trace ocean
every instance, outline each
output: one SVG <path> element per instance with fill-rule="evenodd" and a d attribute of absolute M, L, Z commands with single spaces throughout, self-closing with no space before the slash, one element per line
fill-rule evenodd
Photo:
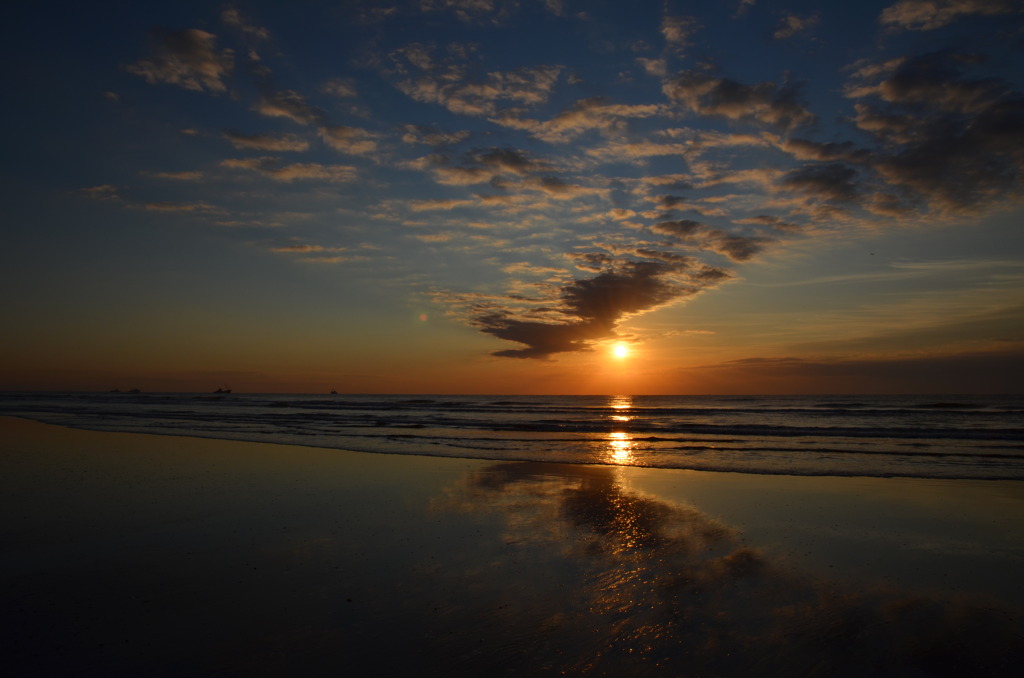
<path fill-rule="evenodd" d="M 311 446 L 377 453 L 706 470 L 764 474 L 1024 480 L 1024 396 L 478 396 L 119 393 L 32 393 L 0 393 L 0 413 L 83 429 L 203 437 Z"/>

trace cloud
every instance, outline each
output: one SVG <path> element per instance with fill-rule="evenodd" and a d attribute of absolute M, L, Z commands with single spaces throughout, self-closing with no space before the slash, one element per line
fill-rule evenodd
<path fill-rule="evenodd" d="M 150 211 L 175 212 L 205 212 L 216 211 L 216 207 L 204 202 L 198 202 L 188 203 L 165 201 L 159 201 L 142 204 L 143 209 Z"/>
<path fill-rule="evenodd" d="M 974 54 L 940 51 L 916 57 L 890 61 L 881 69 L 874 71 L 863 69 L 854 76 L 859 78 L 885 76 L 878 83 L 872 86 L 862 84 L 849 87 L 847 96 L 858 99 L 872 94 L 885 102 L 906 107 L 925 106 L 956 114 L 969 114 L 981 112 L 1006 91 L 1007 84 L 994 78 L 978 79 L 967 79 L 962 77 L 964 68 L 976 64 L 982 58 Z"/>
<path fill-rule="evenodd" d="M 319 245 L 303 244 L 296 244 L 276 247 L 271 247 L 270 251 L 277 253 L 292 253 L 301 254 L 331 252 L 329 253 L 347 251 L 347 247 L 327 247 Z"/>
<path fill-rule="evenodd" d="M 402 142 L 409 144 L 422 144 L 438 148 L 457 144 L 469 138 L 471 134 L 467 129 L 455 132 L 444 132 L 437 129 L 422 125 L 405 125 Z"/>
<path fill-rule="evenodd" d="M 156 28 L 153 32 L 155 56 L 126 66 L 127 71 L 142 77 L 151 84 L 164 83 L 172 84 L 194 91 L 208 91 L 217 93 L 227 91 L 223 80 L 231 73 L 233 66 L 233 51 L 228 49 L 218 52 L 215 47 L 216 35 L 197 29 L 173 30 Z"/>
<path fill-rule="evenodd" d="M 695 17 L 689 16 L 667 15 L 662 18 L 661 32 L 667 44 L 680 53 L 690 46 L 690 40 L 701 27 Z"/>
<path fill-rule="evenodd" d="M 737 262 L 747 261 L 762 251 L 771 239 L 764 237 L 733 234 L 708 226 L 698 221 L 684 219 L 680 220 L 658 222 L 649 228 L 652 232 L 667 236 L 679 242 L 717 253 Z"/>
<path fill-rule="evenodd" d="M 449 210 L 466 206 L 471 206 L 476 204 L 475 200 L 463 199 L 431 199 L 427 200 L 414 201 L 409 204 L 409 208 L 413 211 L 417 212 L 439 210 Z"/>
<path fill-rule="evenodd" d="M 291 120 L 301 125 L 314 125 L 325 121 L 325 113 L 320 109 L 309 104 L 301 94 L 292 90 L 282 90 L 262 97 L 255 107 L 256 112 L 269 117 L 283 117 Z"/>
<path fill-rule="evenodd" d="M 781 86 L 771 82 L 764 82 L 753 85 L 746 85 L 727 78 L 697 71 L 688 71 L 680 74 L 664 85 L 663 90 L 668 97 L 693 113 L 739 121 L 758 122 L 783 131 L 815 122 L 815 116 L 798 101 L 798 87 L 789 84 Z"/>
<path fill-rule="evenodd" d="M 654 59 L 639 57 L 636 60 L 647 74 L 661 78 L 665 77 L 667 73 L 667 65 L 665 59 Z"/>
<path fill-rule="evenodd" d="M 376 135 L 364 129 L 331 123 L 323 110 L 308 103 L 302 95 L 292 90 L 282 90 L 262 97 L 254 109 L 261 114 L 270 117 L 283 117 L 305 126 L 315 126 L 325 144 L 337 151 L 355 155 L 367 155 L 377 150 Z"/>
<path fill-rule="evenodd" d="M 200 171 L 183 171 L 181 172 L 155 172 L 150 175 L 156 178 L 177 181 L 200 181 L 203 177 L 203 173 Z"/>
<path fill-rule="evenodd" d="M 1017 0 L 901 0 L 883 11 L 879 19 L 880 23 L 896 29 L 927 31 L 946 26 L 962 16 L 975 15 L 985 15 L 990 16 L 1023 12 L 1024 8 Z"/>
<path fill-rule="evenodd" d="M 230 130 L 223 133 L 224 138 L 231 142 L 236 149 L 248 149 L 279 152 L 286 151 L 305 151 L 309 149 L 309 143 L 297 135 L 247 134 Z"/>
<path fill-rule="evenodd" d="M 357 95 L 353 78 L 333 78 L 325 83 L 321 88 L 323 92 L 339 98 L 355 98 Z"/>
<path fill-rule="evenodd" d="M 979 62 L 974 55 L 943 51 L 887 63 L 883 68 L 859 70 L 846 95 L 857 99 L 855 125 L 872 136 L 878 147 L 864 162 L 889 186 L 889 192 L 903 209 L 917 205 L 942 211 L 982 210 L 1004 199 L 1018 199 L 1024 190 L 1024 96 L 1002 80 L 969 78 L 966 71 Z"/>
<path fill-rule="evenodd" d="M 265 40 L 269 39 L 270 35 L 269 31 L 265 28 L 254 25 L 245 20 L 236 8 L 230 7 L 222 12 L 221 18 L 224 23 L 240 31 L 245 34 L 258 40 Z"/>
<path fill-rule="evenodd" d="M 516 5 L 496 0 L 418 0 L 420 10 L 424 12 L 441 11 L 447 10 L 453 12 L 459 20 L 467 24 L 480 23 L 488 23 L 499 25 L 509 14 L 511 10 L 516 8 Z M 547 6 L 551 7 L 551 0 L 547 0 Z"/>
<path fill-rule="evenodd" d="M 815 14 L 805 17 L 800 17 L 794 14 L 791 14 L 784 17 L 781 21 L 779 26 L 773 34 L 773 37 L 778 40 L 788 39 L 802 33 L 808 32 L 816 26 L 820 20 L 820 16 Z"/>
<path fill-rule="evenodd" d="M 557 296 L 547 304 L 519 313 L 506 309 L 487 309 L 472 316 L 469 322 L 485 333 L 507 341 L 523 344 L 527 348 L 499 350 L 492 354 L 500 357 L 545 359 L 557 353 L 589 351 L 594 342 L 616 336 L 616 326 L 625 317 L 653 310 L 713 286 L 728 277 L 728 272 L 694 263 L 689 259 L 677 262 L 655 261 L 632 261 L 620 262 L 591 278 L 572 281 L 558 288 Z M 598 255 L 607 264 L 613 259 Z"/>
<path fill-rule="evenodd" d="M 109 184 L 95 186 L 79 189 L 79 192 L 87 197 L 95 200 L 110 201 L 117 201 L 121 200 L 118 188 Z"/>
<path fill-rule="evenodd" d="M 833 142 L 823 143 L 797 138 L 789 138 L 781 143 L 780 148 L 800 160 L 811 160 L 823 162 L 838 161 L 860 162 L 868 159 L 868 152 L 864 149 L 858 147 L 852 142 Z"/>
<path fill-rule="evenodd" d="M 551 143 L 564 143 L 588 131 L 595 130 L 606 136 L 616 136 L 627 133 L 629 120 L 646 118 L 662 115 L 667 112 L 663 106 L 654 104 L 631 105 L 609 104 L 602 96 L 578 101 L 549 120 L 541 121 L 519 117 L 515 112 L 506 112 L 504 115 L 492 118 L 492 122 L 515 129 L 523 130 L 544 141 Z"/>
<path fill-rule="evenodd" d="M 857 198 L 859 189 L 857 180 L 858 176 L 857 171 L 848 165 L 838 163 L 808 165 L 792 171 L 783 176 L 779 181 L 779 185 L 786 188 L 795 189 L 810 196 L 834 202 L 841 203 L 851 202 Z"/>
<path fill-rule="evenodd" d="M 521 177 L 539 173 L 548 173 L 552 168 L 548 162 L 537 158 L 521 150 L 509 147 L 475 148 L 463 154 L 457 166 L 448 155 L 437 153 L 404 164 L 405 168 L 430 171 L 438 183 L 457 186 L 487 183 L 496 184 L 502 176 L 514 176 Z"/>
<path fill-rule="evenodd" d="M 221 161 L 221 166 L 233 169 L 242 169 L 257 172 L 276 181 L 289 182 L 297 180 L 319 180 L 334 183 L 344 183 L 352 181 L 357 177 L 357 168 L 345 165 L 325 165 L 317 163 L 301 163 L 286 165 L 279 165 L 279 159 L 271 157 L 262 158 L 228 159 Z"/>
<path fill-rule="evenodd" d="M 441 105 L 456 114 L 472 116 L 493 116 L 497 114 L 499 104 L 512 104 L 529 107 L 541 104 L 547 101 L 562 70 L 561 66 L 542 66 L 506 71 L 492 71 L 481 77 L 471 77 L 466 63 L 470 50 L 458 45 L 449 45 L 449 55 L 442 61 L 435 60 L 432 47 L 417 43 L 390 53 L 393 66 L 389 73 L 399 78 L 395 87 L 416 101 Z"/>
<path fill-rule="evenodd" d="M 373 153 L 377 150 L 377 144 L 375 140 L 375 135 L 363 129 L 341 125 L 329 125 L 318 128 L 321 138 L 328 146 L 337 151 L 355 155 L 365 155 Z"/>

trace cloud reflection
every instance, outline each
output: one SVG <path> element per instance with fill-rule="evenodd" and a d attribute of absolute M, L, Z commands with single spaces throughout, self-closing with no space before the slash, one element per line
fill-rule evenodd
<path fill-rule="evenodd" d="M 850 591 L 836 583 L 799 576 L 761 552 L 746 546 L 739 531 L 689 506 L 670 504 L 629 490 L 613 468 L 521 462 L 496 464 L 468 475 L 433 504 L 435 511 L 502 515 L 508 552 L 491 576 L 501 580 L 505 561 L 514 562 L 516 572 L 531 571 L 529 595 L 538 608 L 529 615 L 498 619 L 503 638 L 531 638 L 531 646 L 516 649 L 524 664 L 506 668 L 538 675 L 818 675 L 841 676 L 886 675 L 1012 675 L 1024 655 L 1017 640 L 1022 628 L 1019 615 L 972 601 L 913 595 L 886 589 Z M 611 437 L 613 455 L 630 444 L 625 432 Z M 463 585 L 486 591 L 486 573 L 478 573 Z M 517 629 L 518 624 L 535 624 L 531 629 Z"/>

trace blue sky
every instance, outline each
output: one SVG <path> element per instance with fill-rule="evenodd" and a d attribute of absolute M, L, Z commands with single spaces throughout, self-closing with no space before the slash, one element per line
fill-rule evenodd
<path fill-rule="evenodd" d="M 1024 16 L 1019 3 L 994 0 L 890 0 L 882 2 L 587 2 L 568 0 L 416 0 L 393 2 L 91 4 L 17 8 L 4 50 L 10 73 L 5 121 L 4 303 L 8 316 L 1 387 L 200 390 L 226 383 L 245 390 L 452 392 L 670 393 L 1020 390 L 1024 249 L 1021 227 L 1024 160 Z M 609 357 L 616 342 L 630 347 L 628 358 Z"/>

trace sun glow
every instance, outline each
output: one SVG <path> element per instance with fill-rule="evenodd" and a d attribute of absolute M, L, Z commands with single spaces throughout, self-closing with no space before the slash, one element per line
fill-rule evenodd
<path fill-rule="evenodd" d="M 627 357 L 629 355 L 630 351 L 629 347 L 624 343 L 619 342 L 615 344 L 612 349 L 613 356 L 620 359 Z"/>

